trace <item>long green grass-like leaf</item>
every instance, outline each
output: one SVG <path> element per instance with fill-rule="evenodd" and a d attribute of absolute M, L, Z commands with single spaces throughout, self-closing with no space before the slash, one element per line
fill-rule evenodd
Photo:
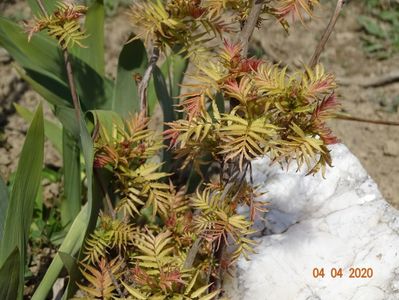
<path fill-rule="evenodd" d="M 175 120 L 174 110 L 173 105 L 173 100 L 170 96 L 167 89 L 166 82 L 161 70 L 156 66 L 155 67 L 153 73 L 154 84 L 156 95 L 163 112 L 163 118 L 164 122 L 171 122 Z M 171 162 L 172 158 L 171 153 L 166 149 L 164 149 L 163 154 L 163 158 L 164 164 L 162 168 L 163 171 L 167 172 L 171 171 L 172 165 L 171 167 Z M 165 140 L 165 146 L 167 143 Z M 163 128 L 166 129 L 166 127 Z"/>
<path fill-rule="evenodd" d="M 163 118 L 164 122 L 171 122 L 175 120 L 173 103 L 173 99 L 170 96 L 167 87 L 165 78 L 161 70 L 157 67 L 155 67 L 153 72 L 154 84 L 156 94 L 158 101 L 161 106 L 163 113 Z"/>
<path fill-rule="evenodd" d="M 83 60 L 87 62 L 87 64 L 93 68 L 96 72 L 102 76 L 104 76 L 105 72 L 104 49 L 104 16 L 105 18 L 104 1 L 102 0 L 95 0 L 93 4 L 89 8 L 86 14 L 85 21 L 85 31 L 88 36 L 84 42 L 87 48 L 76 47 L 75 50 L 76 56 Z"/>
<path fill-rule="evenodd" d="M 0 173 L 0 244 L 2 240 L 4 227 L 9 200 L 8 191 L 7 186 L 3 180 L 3 179 Z"/>
<path fill-rule="evenodd" d="M 21 27 L 15 23 L 0 16 L 0 45 L 4 47 L 16 61 L 19 64 L 25 69 L 30 77 L 45 89 L 53 94 L 57 95 L 71 103 L 63 55 L 56 42 L 50 39 L 41 33 L 34 35 L 29 43 L 26 35 Z M 113 82 L 100 74 L 96 70 L 91 67 L 89 63 L 72 54 L 69 56 L 73 67 L 75 80 L 79 97 L 84 111 L 101 108 L 110 109 L 112 105 Z"/>
<path fill-rule="evenodd" d="M 71 293 L 74 292 L 70 287 L 80 280 L 80 276 L 81 278 L 81 273 L 78 266 L 79 266 L 78 262 L 69 254 L 63 252 L 59 252 L 59 255 L 64 265 L 68 272 L 69 276 L 69 282 L 67 291 L 64 294 L 62 298 L 64 300 L 69 300 L 73 294 Z"/>
<path fill-rule="evenodd" d="M 99 206 L 99 201 L 93 201 L 93 165 L 94 153 L 92 140 L 85 123 L 81 117 L 79 124 L 80 147 L 85 161 L 85 167 L 87 187 L 87 202 L 76 217 L 58 251 L 68 254 L 73 258 L 78 252 L 82 252 L 82 247 L 85 237 L 95 226 L 98 214 Z M 63 267 L 63 263 L 59 255 L 57 254 L 50 265 L 43 279 L 39 285 L 32 298 L 34 300 L 44 300 L 46 298 Z M 65 294 L 67 299 L 74 287 L 75 282 L 69 282 Z"/>
<path fill-rule="evenodd" d="M 40 95 L 48 102 L 53 105 L 57 107 L 72 107 L 71 101 L 69 99 L 69 91 L 68 87 L 64 84 L 46 75 L 30 70 L 25 70 L 18 66 L 17 65 L 16 69 L 20 76 Z"/>
<path fill-rule="evenodd" d="M 139 40 L 134 40 L 124 45 L 119 57 L 117 75 L 116 81 L 114 89 L 112 110 L 118 112 L 121 116 L 126 117 L 135 112 L 139 112 L 139 100 L 137 86 L 134 77 L 136 74 L 143 75 L 144 72 L 147 65 L 147 54 L 143 43 Z"/>
<path fill-rule="evenodd" d="M 20 268 L 18 267 L 20 264 L 20 255 L 18 249 L 19 248 L 15 248 L 8 257 L 5 262 L 0 268 L 0 299 L 9 300 L 13 300 L 18 299 L 18 288 L 20 277 Z M 22 297 L 19 298 L 22 299 Z"/>
<path fill-rule="evenodd" d="M 85 236 L 85 232 L 89 221 L 90 214 L 89 210 L 89 206 L 90 205 L 86 204 L 75 219 L 72 225 L 59 249 L 60 252 L 63 252 L 73 256 L 79 251 L 83 242 Z M 49 267 L 44 277 L 40 283 L 31 300 L 42 300 L 46 299 L 48 294 L 51 290 L 54 283 L 63 267 L 63 263 L 58 253 L 54 258 Z"/>
<path fill-rule="evenodd" d="M 158 98 L 157 96 L 154 82 L 155 78 L 156 77 L 152 76 L 149 82 L 147 94 L 148 104 L 148 110 L 150 117 L 154 114 L 157 107 L 157 104 L 159 104 Z M 159 69 L 163 75 L 164 79 L 168 77 L 168 71 L 169 73 L 168 64 L 165 62 Z M 165 59 L 168 60 L 169 58 Z M 169 92 L 168 88 L 167 91 Z M 165 84 L 166 86 L 166 81 Z"/>
<path fill-rule="evenodd" d="M 181 86 L 184 78 L 184 74 L 188 66 L 188 60 L 184 58 L 178 54 L 172 54 L 167 57 L 165 61 L 160 68 L 164 78 L 166 78 L 169 86 L 168 91 L 173 100 L 174 104 L 177 104 L 177 98 L 180 94 Z M 148 103 L 149 115 L 152 115 L 154 113 L 158 100 L 156 94 L 154 83 L 154 78 L 151 78 L 148 89 Z"/>
<path fill-rule="evenodd" d="M 85 122 L 81 118 L 80 123 L 80 138 L 81 148 L 83 155 L 85 163 L 85 168 L 87 184 L 87 201 L 88 211 L 85 226 L 82 230 L 84 233 L 84 238 L 93 231 L 96 225 L 99 210 L 101 202 L 101 197 L 99 193 L 100 188 L 94 184 L 93 172 L 94 150 L 92 139 L 87 129 Z M 73 293 L 76 289 L 76 282 L 69 281 L 67 288 L 64 294 L 63 299 L 70 299 Z M 83 240 L 78 243 L 80 248 L 79 253 L 79 257 L 81 258 L 83 254 Z M 73 257 L 73 254 L 66 252 L 66 253 Z"/>
<path fill-rule="evenodd" d="M 67 107 L 62 103 L 67 101 L 38 83 L 27 75 L 25 75 L 24 79 L 28 81 L 34 89 L 49 102 L 55 105 L 55 114 L 61 122 L 64 128 L 52 128 L 45 124 L 45 131 L 48 138 L 60 149 L 60 153 L 63 155 L 64 165 L 63 171 L 64 175 L 64 198 L 61 204 L 61 218 L 63 225 L 71 223 L 79 212 L 81 205 L 80 160 L 80 152 L 78 140 L 79 140 L 79 126 L 76 121 L 76 116 L 73 108 Z M 66 130 L 70 133 L 65 134 Z M 17 106 L 17 109 L 22 107 L 21 107 Z"/>
<path fill-rule="evenodd" d="M 46 137 L 48 138 L 58 151 L 61 155 L 62 153 L 62 128 L 61 124 L 51 121 L 44 119 L 44 128 Z M 14 107 L 15 107 L 17 112 L 25 121 L 30 122 L 32 121 L 33 117 L 33 112 L 32 112 L 26 108 L 16 103 L 14 103 Z"/>
<path fill-rule="evenodd" d="M 180 95 L 181 85 L 183 81 L 185 73 L 187 69 L 189 60 L 178 54 L 174 54 L 170 56 L 170 58 L 169 69 L 172 71 L 168 72 L 168 75 L 173 77 L 168 79 L 171 80 L 172 84 L 172 88 L 170 92 L 172 97 L 177 97 Z"/>
<path fill-rule="evenodd" d="M 18 297 L 22 297 L 24 282 L 24 271 L 26 250 L 33 211 L 34 204 L 39 188 L 41 181 L 44 151 L 44 127 L 42 106 L 40 105 L 36 112 L 29 129 L 26 138 L 20 157 L 12 191 L 10 197 L 4 229 L 4 235 L 0 245 L 0 265 L 4 263 L 8 256 L 13 252 L 16 247 L 19 251 L 19 278 Z"/>
<path fill-rule="evenodd" d="M 63 161 L 64 195 L 61 204 L 61 221 L 63 226 L 71 225 L 73 221 L 78 214 L 81 208 L 81 175 L 80 151 L 79 144 L 75 137 L 64 128 L 61 135 L 62 136 L 63 154 Z"/>
<path fill-rule="evenodd" d="M 71 55 L 71 59 L 73 67 L 73 72 L 79 97 L 81 102 L 82 108 L 84 112 L 95 109 L 111 109 L 112 105 L 112 98 L 114 87 L 114 83 L 109 79 L 104 77 L 99 74 L 85 62 Z"/>
<path fill-rule="evenodd" d="M 43 34 L 35 34 L 29 43 L 27 36 L 22 27 L 15 23 L 5 18 L 0 16 L 0 45 L 5 48 L 16 61 L 22 66 L 56 78 L 60 78 L 63 82 L 67 82 L 66 73 L 63 62 L 62 54 L 58 47 L 56 42 L 47 37 Z"/>
<path fill-rule="evenodd" d="M 76 121 L 76 114 L 74 109 L 69 107 L 56 106 L 55 109 L 55 114 L 62 124 L 64 129 L 65 129 L 77 140 L 79 140 L 80 129 L 79 125 Z"/>
<path fill-rule="evenodd" d="M 123 120 L 119 114 L 113 111 L 99 110 L 95 110 L 90 112 L 91 113 L 92 113 L 95 119 L 95 123 L 99 125 L 100 127 L 101 125 L 100 130 L 104 130 L 107 135 L 110 136 L 112 135 L 112 131 L 116 128 L 123 128 L 124 126 Z"/>
<path fill-rule="evenodd" d="M 72 61 L 74 65 L 74 73 L 78 89 L 81 96 L 83 106 L 88 110 L 97 109 L 111 109 L 114 90 L 114 86 L 113 82 L 105 77 L 104 44 L 104 23 L 105 13 L 103 0 L 94 0 L 90 6 L 86 15 L 85 22 L 85 28 L 88 38 L 84 41 L 88 48 L 78 48 L 72 53 L 76 53 L 76 58 L 72 57 Z"/>
<path fill-rule="evenodd" d="M 37 0 L 28 0 L 28 3 L 34 15 L 38 16 L 43 14 L 38 4 Z M 57 1 L 51 0 L 46 0 L 42 2 L 47 12 L 50 13 L 56 8 Z"/>

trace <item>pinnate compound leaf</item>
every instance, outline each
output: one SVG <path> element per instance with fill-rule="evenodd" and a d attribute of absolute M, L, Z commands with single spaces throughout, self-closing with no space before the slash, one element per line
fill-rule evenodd
<path fill-rule="evenodd" d="M 123 282 L 122 283 L 124 287 L 125 287 L 129 294 L 137 299 L 142 300 L 147 300 L 148 298 L 148 296 L 141 293 L 141 292 L 134 288 L 128 285 Z"/>

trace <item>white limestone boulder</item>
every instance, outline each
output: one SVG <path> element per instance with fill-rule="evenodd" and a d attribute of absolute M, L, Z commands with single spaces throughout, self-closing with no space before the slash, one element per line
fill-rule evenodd
<path fill-rule="evenodd" d="M 287 172 L 276 166 L 271 167 L 266 159 L 253 162 L 254 181 L 268 191 L 267 198 L 271 202 L 270 211 L 266 216 L 266 222 L 262 237 L 258 238 L 257 254 L 249 262 L 242 259 L 238 262 L 235 277 L 225 279 L 224 288 L 229 299 L 250 300 L 309 300 L 313 299 L 330 300 L 390 300 L 399 299 L 399 212 L 388 204 L 383 198 L 374 182 L 368 175 L 356 157 L 342 144 L 331 147 L 334 167 L 327 170 L 325 180 L 320 175 L 308 176 L 291 170 Z M 324 277 L 313 278 L 313 268 L 324 269 Z M 368 278 L 350 278 L 350 268 L 360 268 L 360 272 L 355 270 L 352 275 L 364 275 Z M 339 275 L 332 279 L 331 268 L 342 269 L 342 279 Z M 362 268 L 368 269 L 368 274 Z"/>

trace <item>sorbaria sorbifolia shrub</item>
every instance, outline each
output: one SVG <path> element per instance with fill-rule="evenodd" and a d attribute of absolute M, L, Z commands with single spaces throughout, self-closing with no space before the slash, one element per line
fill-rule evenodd
<path fill-rule="evenodd" d="M 212 299 L 220 293 L 219 287 L 213 288 L 221 279 L 222 273 L 242 255 L 248 259 L 256 244 L 250 237 L 255 231 L 252 227 L 254 219 L 265 211 L 266 202 L 256 201 L 257 192 L 244 176 L 254 159 L 267 155 L 274 161 L 288 163 L 294 159 L 300 168 L 304 163 L 312 174 L 332 163 L 327 145 L 337 142 L 325 122 L 332 117 L 337 105 L 334 77 L 324 71 L 321 65 L 292 72 L 263 60 L 242 56 L 242 45 L 224 33 L 235 32 L 234 25 L 245 24 L 251 5 L 248 1 L 141 1 L 131 7 L 130 16 L 142 39 L 166 53 L 174 48 L 191 58 L 196 68 L 184 94 L 180 95 L 179 109 L 183 117 L 167 124 L 164 136 L 182 169 L 193 167 L 205 179 L 196 188 L 195 193 L 189 194 L 185 185 L 174 185 L 175 174 L 159 172 L 162 164 L 148 161 L 162 146 L 161 139 L 148 129 L 146 118 L 141 114 L 127 121 L 124 127 L 115 129 L 115 137 L 100 136 L 97 141 L 97 167 L 112 168 L 114 192 L 120 197 L 116 207 L 117 219 L 102 214 L 98 228 L 86 242 L 86 256 L 81 269 L 88 283 L 79 287 L 91 296 L 126 294 L 138 299 Z M 275 1 L 276 6 L 264 5 L 263 12 L 276 18 L 286 25 L 284 17 L 292 11 L 310 11 L 312 4 L 305 1 Z M 206 179 L 206 175 L 201 173 L 201 166 L 217 163 L 219 175 Z M 236 212 L 239 206 L 250 206 L 249 218 Z"/>
<path fill-rule="evenodd" d="M 137 108 L 124 113 L 124 119 L 114 113 L 110 123 L 102 122 L 104 111 L 92 113 L 97 117 L 92 134 L 94 145 L 94 173 L 99 179 L 104 201 L 103 211 L 99 216 L 95 230 L 86 237 L 78 266 L 83 278 L 76 283 L 79 288 L 75 298 L 104 299 L 215 299 L 223 296 L 222 284 L 223 274 L 242 256 L 248 259 L 255 253 L 256 242 L 251 239 L 255 219 L 263 216 L 268 209 L 264 197 L 253 184 L 251 162 L 264 156 L 281 165 L 295 164 L 313 174 L 332 165 L 328 145 L 337 141 L 325 122 L 334 117 L 337 107 L 335 77 L 324 70 L 323 66 L 316 63 L 296 69 L 247 56 L 248 42 L 254 28 L 265 22 L 278 21 L 282 26 L 282 34 L 288 30 L 292 18 L 303 22 L 312 15 L 316 0 L 274 0 L 270 1 L 230 0 L 155 0 L 151 1 L 134 1 L 128 14 L 136 35 L 130 38 L 127 45 L 146 44 L 150 54 L 148 66 L 130 74 L 125 86 L 115 85 L 120 89 L 135 85 Z M 58 41 L 65 54 L 74 46 L 87 47 L 86 40 L 91 37 L 81 26 L 80 18 L 90 13 L 90 8 L 61 3 L 51 14 L 41 14 L 28 29 L 31 38 L 37 32 L 44 30 Z M 165 123 L 163 133 L 149 126 L 155 96 L 160 102 Z M 249 208 L 249 215 L 242 215 L 237 210 L 243 206 Z M 177 66 L 171 73 L 168 69 L 169 64 Z M 80 111 L 79 103 L 75 101 L 75 110 Z M 186 80 L 182 81 L 183 73 L 187 73 Z"/>

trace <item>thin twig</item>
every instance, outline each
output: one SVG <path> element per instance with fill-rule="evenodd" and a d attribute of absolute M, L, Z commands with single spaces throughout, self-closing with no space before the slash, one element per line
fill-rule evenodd
<path fill-rule="evenodd" d="M 38 0 L 36 1 L 40 9 L 45 16 L 48 16 L 46 9 L 45 9 L 44 5 L 41 0 Z"/>
<path fill-rule="evenodd" d="M 73 73 L 72 67 L 67 49 L 63 49 L 63 56 L 67 74 L 68 83 L 74 107 L 76 116 L 78 123 L 80 123 L 80 112 L 81 110 L 79 101 L 76 89 Z M 48 16 L 47 12 L 43 3 L 42 0 L 36 0 L 37 3 L 40 9 L 45 16 Z"/>
<path fill-rule="evenodd" d="M 197 254 L 199 250 L 200 244 L 202 240 L 202 238 L 200 237 L 198 238 L 197 238 L 189 250 L 185 261 L 183 267 L 183 269 L 189 269 L 192 267 L 195 260 Z"/>
<path fill-rule="evenodd" d="M 250 174 L 250 183 L 252 187 L 254 185 L 253 172 L 252 163 L 250 160 L 249 164 L 250 172 L 249 170 Z"/>
<path fill-rule="evenodd" d="M 216 260 L 219 264 L 216 274 L 211 276 L 210 282 L 213 283 L 210 287 L 210 292 L 220 289 L 222 285 L 223 281 L 223 269 L 221 263 L 224 255 L 226 254 L 227 244 L 223 239 L 214 245 L 214 250 L 213 252 Z M 247 162 L 244 169 L 240 174 L 238 171 L 232 180 L 234 180 L 241 174 L 241 177 L 239 181 L 237 190 L 235 194 L 230 201 L 234 202 L 240 191 L 243 185 L 246 174 L 250 165 L 250 162 Z M 222 195 L 219 201 L 223 202 L 224 199 L 234 186 L 237 186 L 236 182 L 230 181 L 226 184 Z"/>
<path fill-rule="evenodd" d="M 215 259 L 219 264 L 218 268 L 217 269 L 216 274 L 209 274 L 211 275 L 209 281 L 212 284 L 209 289 L 209 292 L 212 292 L 218 290 L 222 287 L 223 278 L 223 272 L 222 265 L 221 263 L 227 247 L 226 242 L 222 238 L 218 246 L 214 245 L 215 248 L 213 252 L 214 254 Z"/>
<path fill-rule="evenodd" d="M 244 180 L 246 176 L 248 169 L 251 165 L 250 161 L 249 163 L 248 161 L 247 163 L 244 170 L 242 174 L 242 176 L 239 182 L 237 191 L 236 192 L 234 196 L 232 197 L 231 202 L 235 202 L 234 201 L 239 194 L 239 193 L 244 182 Z M 252 170 L 252 167 L 251 168 Z"/>
<path fill-rule="evenodd" d="M 335 117 L 336 119 L 341 120 L 353 121 L 358 122 L 374 124 L 379 125 L 395 126 L 399 126 L 399 122 L 388 121 L 380 120 L 374 120 L 356 117 L 351 116 L 343 114 L 336 114 Z"/>
<path fill-rule="evenodd" d="M 121 288 L 116 279 L 114 275 L 111 270 L 110 266 L 109 265 L 107 261 L 105 265 L 107 270 L 107 271 L 116 290 L 118 294 L 121 299 L 126 299 L 123 294 Z"/>
<path fill-rule="evenodd" d="M 347 0 L 338 0 L 337 3 L 336 8 L 326 28 L 320 41 L 317 46 L 313 55 L 309 63 L 309 65 L 312 69 L 316 66 L 319 61 L 320 56 L 323 51 L 326 44 L 330 37 L 341 11 L 346 1 Z"/>
<path fill-rule="evenodd" d="M 362 87 L 378 87 L 383 86 L 394 83 L 399 82 L 399 71 L 393 71 L 389 73 L 384 75 L 371 77 L 364 77 L 346 78 L 342 78 L 338 79 L 338 81 L 341 86 L 345 86 L 356 85 Z"/>
<path fill-rule="evenodd" d="M 80 104 L 76 90 L 72 67 L 67 49 L 63 49 L 63 54 L 65 65 L 67 72 L 68 83 L 70 88 L 70 92 L 71 94 L 74 107 L 77 120 L 80 124 L 80 115 L 81 109 Z"/>
<path fill-rule="evenodd" d="M 160 53 L 158 47 L 154 47 L 153 50 L 147 69 L 146 69 L 138 87 L 138 91 L 140 99 L 140 111 L 144 111 L 146 116 L 147 116 L 148 103 L 147 98 L 147 90 L 149 82 L 155 66 L 159 58 Z"/>
<path fill-rule="evenodd" d="M 248 52 L 249 44 L 249 42 L 256 26 L 258 22 L 259 17 L 261 13 L 263 5 L 263 1 L 255 0 L 253 0 L 253 4 L 247 19 L 239 37 L 239 40 L 241 44 L 242 48 L 242 57 L 246 57 Z"/>

